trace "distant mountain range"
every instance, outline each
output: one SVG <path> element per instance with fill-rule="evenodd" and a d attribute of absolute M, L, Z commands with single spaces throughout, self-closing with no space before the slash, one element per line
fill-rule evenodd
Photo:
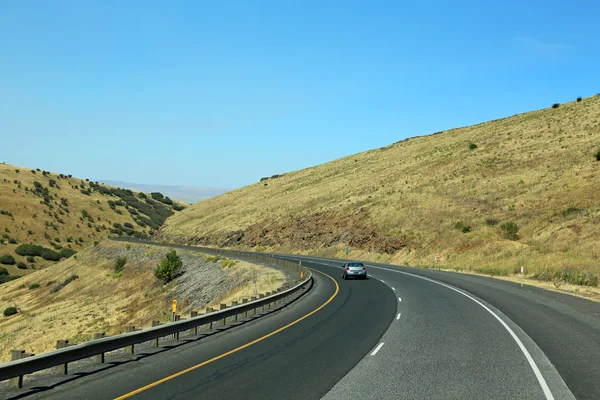
<path fill-rule="evenodd" d="M 141 184 L 131 183 L 119 181 L 101 180 L 105 184 L 112 186 L 134 190 L 148 193 L 155 192 L 159 192 L 172 199 L 189 203 L 195 203 L 199 201 L 214 197 L 229 191 L 231 189 L 214 187 L 198 186 L 176 185 L 163 185 Z"/>

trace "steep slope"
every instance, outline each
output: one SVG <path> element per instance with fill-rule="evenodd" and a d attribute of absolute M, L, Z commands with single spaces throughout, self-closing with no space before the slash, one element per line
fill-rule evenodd
<path fill-rule="evenodd" d="M 473 126 L 405 140 L 392 145 L 347 157 L 322 165 L 277 176 L 196 204 L 181 214 L 168 219 L 159 234 L 166 239 L 181 242 L 342 256 L 346 245 L 350 246 L 350 256 L 415 265 L 462 269 L 498 275 L 511 275 L 524 266 L 527 274 L 543 280 L 554 280 L 558 286 L 564 281 L 593 286 L 598 284 L 600 244 L 600 206 L 597 195 L 600 164 L 595 155 L 600 149 L 600 96 Z"/>
<path fill-rule="evenodd" d="M 56 253 L 64 258 L 110 235 L 145 237 L 153 234 L 167 218 L 175 213 L 174 209 L 182 209 L 182 205 L 176 204 L 159 194 L 148 195 L 111 187 L 66 175 L 2 164 L 0 170 L 0 262 L 2 267 L 7 269 L 10 275 L 21 275 L 51 264 L 58 261 Z M 50 249 L 43 257 L 32 254 L 18 255 L 24 251 L 17 250 L 21 244 L 34 244 Z"/>

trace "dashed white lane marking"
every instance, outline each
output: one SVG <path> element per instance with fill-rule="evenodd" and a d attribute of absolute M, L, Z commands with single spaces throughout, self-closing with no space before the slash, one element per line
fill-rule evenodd
<path fill-rule="evenodd" d="M 411 276 L 428 281 L 443 286 L 460 294 L 468 298 L 478 304 L 493 316 L 508 332 L 524 355 L 535 375 L 540 385 L 547 400 L 554 400 L 554 397 L 545 379 L 539 369 L 532 356 L 518 337 L 510 327 L 495 313 L 488 307 L 470 295 L 452 286 L 433 279 L 422 276 L 416 274 L 379 267 L 373 267 L 379 269 Z"/>
<path fill-rule="evenodd" d="M 377 354 L 384 344 L 383 342 L 379 344 L 371 354 L 371 356 L 373 356 Z"/>
<path fill-rule="evenodd" d="M 401 316 L 401 312 L 400 314 L 399 312 L 396 318 L 396 320 L 399 320 Z"/>
<path fill-rule="evenodd" d="M 400 303 L 402 300 L 399 296 L 399 299 L 398 297 Z"/>
<path fill-rule="evenodd" d="M 395 291 L 396 289 L 393 287 L 390 288 Z"/>

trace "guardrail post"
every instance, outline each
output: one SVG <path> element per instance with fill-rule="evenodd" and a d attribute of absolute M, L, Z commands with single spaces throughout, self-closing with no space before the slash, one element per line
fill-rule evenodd
<path fill-rule="evenodd" d="M 193 327 L 195 328 L 190 329 L 190 333 L 193 332 L 193 335 L 197 335 L 198 333 L 198 326 Z M 191 311 L 190 316 L 190 318 L 193 318 L 198 316 L 198 312 L 194 311 Z"/>
<path fill-rule="evenodd" d="M 221 303 L 220 306 L 220 310 L 223 310 L 227 308 L 227 305 Z M 221 320 L 222 325 L 225 326 L 226 324 L 226 317 Z"/>
<path fill-rule="evenodd" d="M 259 299 L 261 299 L 265 297 L 265 294 L 259 294 Z M 261 311 L 263 312 L 265 311 L 265 307 L 264 303 L 261 307 Z"/>
<path fill-rule="evenodd" d="M 263 312 L 265 308 L 266 305 L 267 309 L 271 310 L 269 309 L 271 308 L 270 306 L 270 302 L 268 303 L 264 306 L 263 307 Z M 269 297 L 271 294 L 271 292 L 266 292 L 265 295 L 267 297 Z"/>
<path fill-rule="evenodd" d="M 180 315 L 176 314 L 174 316 L 174 322 L 180 321 L 181 317 Z M 177 332 L 173 334 L 173 339 L 178 340 L 179 340 L 179 332 Z"/>
<path fill-rule="evenodd" d="M 97 354 L 99 355 L 94 356 L 95 361 L 96 361 L 103 364 L 104 362 L 105 364 L 105 354 L 103 353 Z M 98 332 L 93 334 L 93 340 L 97 340 L 105 337 L 105 333 L 103 332 Z"/>
<path fill-rule="evenodd" d="M 159 326 L 161 325 L 160 321 L 156 320 L 153 320 L 152 323 L 152 327 Z M 155 347 L 159 347 L 159 338 L 157 338 L 152 341 L 154 341 L 154 345 Z"/>
<path fill-rule="evenodd" d="M 56 368 L 56 372 L 60 374 L 67 375 L 68 373 L 68 363 L 64 363 L 66 364 L 62 364 L 55 367 Z M 66 340 L 58 340 L 56 343 L 56 349 L 60 349 L 68 347 L 70 341 Z"/>
<path fill-rule="evenodd" d="M 236 301 L 232 301 L 232 307 L 234 307 L 238 305 L 238 302 Z M 238 320 L 238 314 L 235 314 L 234 317 L 234 321 L 237 322 Z"/>
<path fill-rule="evenodd" d="M 210 313 L 214 312 L 214 309 L 211 307 L 206 307 L 206 312 L 207 314 Z M 213 326 L 213 324 L 211 321 L 208 325 L 209 330 L 212 330 Z"/>
<path fill-rule="evenodd" d="M 256 299 L 257 301 L 257 297 L 255 296 L 251 296 L 251 302 L 255 301 Z M 254 308 L 253 311 L 253 315 L 256 315 L 257 311 L 256 310 L 258 309 Z"/>
<path fill-rule="evenodd" d="M 13 361 L 18 360 L 29 357 L 35 355 L 31 353 L 26 353 L 25 350 L 12 350 L 11 353 L 11 360 Z M 18 388 L 22 388 L 23 386 L 23 375 L 9 379 L 9 386 Z"/>
<path fill-rule="evenodd" d="M 134 354 L 134 346 L 136 346 L 132 344 L 132 345 L 125 347 L 125 352 L 129 354 Z M 126 333 L 134 332 L 135 330 L 135 326 L 126 326 L 125 329 Z"/>
<path fill-rule="evenodd" d="M 247 298 L 243 298 L 242 301 L 243 304 L 245 304 L 249 301 L 248 300 Z M 244 312 L 244 318 L 247 318 L 248 314 L 247 310 L 245 311 Z"/>

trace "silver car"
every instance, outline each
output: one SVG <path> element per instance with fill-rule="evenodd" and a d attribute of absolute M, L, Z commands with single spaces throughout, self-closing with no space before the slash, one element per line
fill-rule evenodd
<path fill-rule="evenodd" d="M 361 262 L 346 262 L 343 266 L 342 280 L 348 279 L 352 277 L 363 279 L 367 279 L 367 273 L 365 265 Z"/>

